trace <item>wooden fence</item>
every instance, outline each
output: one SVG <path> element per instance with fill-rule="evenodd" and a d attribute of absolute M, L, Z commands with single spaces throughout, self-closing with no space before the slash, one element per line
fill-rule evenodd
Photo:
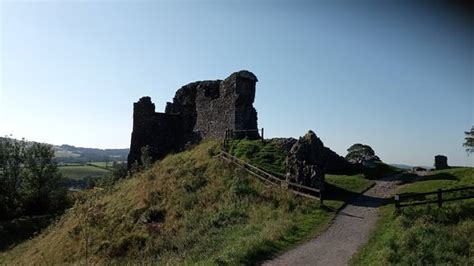
<path fill-rule="evenodd" d="M 305 197 L 319 200 L 321 205 L 323 204 L 322 190 L 290 182 L 283 179 L 277 177 L 263 170 L 240 159 L 232 155 L 225 151 L 221 151 L 221 158 L 236 165 L 237 166 L 245 170 L 269 185 L 279 186 L 285 188 L 291 192 L 295 194 L 300 195 Z"/>
<path fill-rule="evenodd" d="M 421 193 L 407 194 L 403 194 L 395 195 L 394 202 L 395 200 L 395 206 L 398 212 L 403 207 L 420 205 L 432 203 L 437 203 L 438 207 L 442 207 L 444 201 L 445 202 L 454 201 L 467 199 L 474 198 L 474 191 L 471 191 L 470 195 L 466 196 L 460 196 L 448 198 L 442 196 L 448 193 L 465 191 L 474 190 L 474 186 L 470 186 L 468 187 L 458 188 L 443 190 L 444 189 L 439 189 L 436 191 Z M 436 199 L 426 199 L 426 197 L 431 195 L 437 195 Z M 408 202 L 404 204 L 403 202 Z"/>

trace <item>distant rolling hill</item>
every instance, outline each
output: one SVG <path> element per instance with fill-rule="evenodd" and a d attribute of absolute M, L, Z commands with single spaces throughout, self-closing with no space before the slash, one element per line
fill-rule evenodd
<path fill-rule="evenodd" d="M 60 163 L 81 163 L 114 161 L 121 162 L 126 161 L 130 149 L 106 149 L 90 148 L 78 147 L 70 145 L 65 144 L 61 145 L 55 145 L 49 144 L 53 148 L 55 155 L 55 160 Z M 27 145 L 34 143 L 39 143 L 34 141 L 26 141 Z M 20 141 L 21 140 L 12 139 L 16 141 Z M 0 139 L 4 139 L 2 136 Z"/>
<path fill-rule="evenodd" d="M 105 176 L 115 167 L 124 163 L 126 163 L 129 149 L 102 149 L 77 147 L 65 144 L 63 145 L 51 145 L 55 154 L 55 160 L 59 165 L 59 171 L 63 176 L 62 185 L 68 188 L 83 188 L 87 187 L 90 180 L 99 179 Z M 37 142 L 27 140 L 26 145 L 30 145 Z"/>
<path fill-rule="evenodd" d="M 53 146 L 54 152 L 55 150 L 56 161 L 62 163 L 84 163 L 102 161 L 126 161 L 130 149 L 103 149 L 91 148 L 77 147 L 70 145 L 64 144 L 60 146 Z"/>
<path fill-rule="evenodd" d="M 58 146 L 53 144 L 53 149 L 55 153 L 55 159 L 60 165 L 59 170 L 65 178 L 62 185 L 68 188 L 80 189 L 88 187 L 90 182 L 93 180 L 99 179 L 107 175 L 114 166 L 113 162 L 120 163 L 125 163 L 128 155 L 129 149 L 102 149 L 77 147 L 65 144 Z"/>
<path fill-rule="evenodd" d="M 401 168 L 399 169 L 404 169 L 406 170 L 411 169 L 415 166 L 403 164 L 388 164 L 394 167 Z M 429 170 L 434 168 L 430 166 L 416 166 L 417 167 L 421 167 Z"/>
<path fill-rule="evenodd" d="M 388 164 L 394 167 L 396 167 L 402 169 L 411 169 L 414 167 L 410 165 L 400 164 Z"/>

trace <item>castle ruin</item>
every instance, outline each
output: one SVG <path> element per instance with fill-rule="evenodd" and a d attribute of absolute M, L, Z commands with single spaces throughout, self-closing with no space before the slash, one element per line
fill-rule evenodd
<path fill-rule="evenodd" d="M 448 165 L 448 158 L 446 156 L 442 155 L 436 155 L 435 158 L 434 166 L 436 170 L 449 169 L 450 167 Z"/>
<path fill-rule="evenodd" d="M 128 164 L 129 169 L 135 163 L 141 164 L 141 148 L 148 146 L 150 155 L 153 160 L 161 159 L 167 154 L 180 151 L 189 143 L 196 143 L 203 139 L 223 139 L 226 130 L 240 130 L 257 129 L 257 112 L 253 106 L 257 77 L 249 71 L 242 70 L 234 73 L 224 80 L 202 81 L 194 82 L 181 87 L 176 93 L 172 103 L 168 102 L 164 113 L 155 112 L 155 106 L 152 102 L 150 97 L 142 97 L 134 104 L 133 121 L 133 128 Z M 250 131 L 246 138 L 255 139 L 261 138 L 257 131 Z"/>

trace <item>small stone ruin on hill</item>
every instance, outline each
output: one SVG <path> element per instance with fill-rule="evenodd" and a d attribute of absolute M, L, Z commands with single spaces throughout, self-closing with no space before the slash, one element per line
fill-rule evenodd
<path fill-rule="evenodd" d="M 448 160 L 447 156 L 441 155 L 436 155 L 434 165 L 436 170 L 439 170 L 451 168 L 448 165 Z"/>

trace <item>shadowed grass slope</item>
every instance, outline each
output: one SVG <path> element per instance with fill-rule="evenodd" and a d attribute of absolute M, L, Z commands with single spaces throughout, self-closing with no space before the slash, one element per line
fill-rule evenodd
<path fill-rule="evenodd" d="M 382 207 L 380 211 L 381 218 L 369 241 L 352 259 L 352 265 L 384 265 L 391 264 L 414 265 L 474 265 L 474 199 L 460 201 L 455 201 L 444 203 L 442 208 L 438 208 L 435 204 L 402 208 L 400 215 L 396 214 L 393 205 Z M 435 191 L 439 188 L 446 189 L 474 185 L 474 168 L 458 168 L 432 172 L 414 183 L 408 184 L 400 189 L 399 193 L 417 193 Z M 459 196 L 458 193 L 442 195 L 447 198 Z"/>
<path fill-rule="evenodd" d="M 334 211 L 319 208 L 319 202 L 295 196 L 280 188 L 268 187 L 243 171 L 227 165 L 215 156 L 219 153 L 219 145 L 215 142 L 206 142 L 188 151 L 169 156 L 149 169 L 117 184 L 109 190 L 96 189 L 85 193 L 61 219 L 36 237 L 0 254 L 0 264 L 41 264 L 84 263 L 86 258 L 93 263 L 118 262 L 122 263 L 199 264 L 251 264 L 266 258 L 322 231 L 334 216 Z M 367 181 L 365 185 L 361 184 L 347 189 L 359 192 L 371 184 Z M 326 203 L 330 206 L 338 209 L 344 201 L 333 200 Z M 330 179 L 336 183 L 341 179 L 357 177 L 336 176 Z"/>

